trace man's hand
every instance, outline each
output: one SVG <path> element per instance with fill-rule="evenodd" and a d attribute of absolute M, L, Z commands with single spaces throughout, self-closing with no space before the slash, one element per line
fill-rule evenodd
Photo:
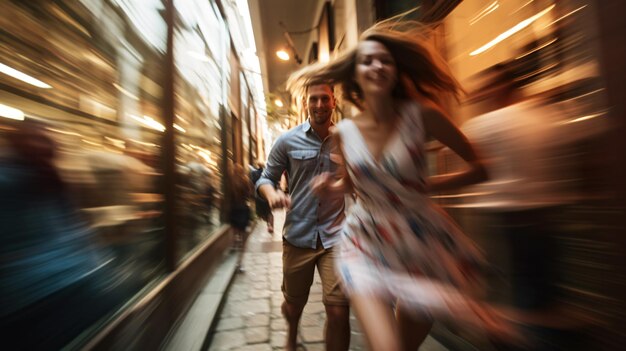
<path fill-rule="evenodd" d="M 291 203 L 290 197 L 286 194 L 280 190 L 275 189 L 272 185 L 268 184 L 264 184 L 259 187 L 259 193 L 262 197 L 266 199 L 271 209 L 275 209 L 282 208 L 286 208 L 290 207 Z"/>
<path fill-rule="evenodd" d="M 269 206 L 273 209 L 285 208 L 289 208 L 291 204 L 291 200 L 289 195 L 285 194 L 283 191 L 279 190 L 275 190 L 269 194 L 268 195 L 267 200 L 269 204 Z"/>

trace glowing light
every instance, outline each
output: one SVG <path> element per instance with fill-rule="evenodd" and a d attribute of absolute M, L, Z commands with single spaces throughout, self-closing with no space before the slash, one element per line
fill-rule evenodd
<path fill-rule="evenodd" d="M 319 56 L 320 63 L 321 62 L 328 62 L 330 59 L 329 53 L 325 51 L 322 51 Z"/>
<path fill-rule="evenodd" d="M 27 83 L 40 88 L 49 89 L 53 87 L 39 80 L 24 73 L 13 68 L 0 63 L 0 72 Z"/>
<path fill-rule="evenodd" d="M 514 14 L 518 12 L 528 5 L 534 1 L 535 0 L 530 0 L 527 2 L 512 13 L 510 14 Z"/>
<path fill-rule="evenodd" d="M 0 104 L 0 117 L 23 121 L 25 119 L 23 111 L 6 105 Z"/>
<path fill-rule="evenodd" d="M 138 144 L 150 147 L 159 147 L 159 145 L 152 143 L 144 142 L 134 139 L 130 139 L 128 140 Z"/>
<path fill-rule="evenodd" d="M 119 85 L 115 83 L 113 83 L 113 86 L 119 91 L 123 94 L 133 99 L 138 101 L 139 99 L 137 96 L 131 93 Z"/>
<path fill-rule="evenodd" d="M 290 55 L 285 51 L 284 50 L 280 50 L 276 52 L 277 57 L 282 60 L 284 61 L 288 61 L 290 59 Z"/>
<path fill-rule="evenodd" d="M 520 59 L 530 54 L 540 50 L 550 45 L 556 41 L 557 40 L 556 38 L 543 45 L 525 53 L 515 58 L 516 60 L 519 59 Z"/>
<path fill-rule="evenodd" d="M 81 139 L 81 141 L 89 145 L 95 146 L 98 147 L 102 147 L 102 144 L 101 144 L 94 142 L 84 139 Z"/>
<path fill-rule="evenodd" d="M 45 129 L 56 133 L 73 136 L 83 137 L 82 135 L 74 132 L 70 132 L 57 129 L 49 127 L 46 127 Z"/>
<path fill-rule="evenodd" d="M 596 114 L 588 115 L 577 118 L 563 122 L 559 123 L 562 124 L 568 124 L 575 123 L 579 122 L 584 121 L 598 117 L 602 116 L 606 113 L 598 113 Z"/>
<path fill-rule="evenodd" d="M 470 25 L 473 25 L 489 14 L 496 10 L 499 6 L 498 1 L 493 2 L 493 3 L 483 10 L 476 16 L 470 20 Z"/>
<path fill-rule="evenodd" d="M 146 125 L 154 129 L 161 131 L 165 131 L 165 127 L 160 123 L 155 120 L 151 117 L 147 116 L 143 116 Z"/>
<path fill-rule="evenodd" d="M 172 125 L 175 126 L 173 127 L 183 133 L 186 133 L 186 130 L 180 126 L 176 124 Z"/>
<path fill-rule="evenodd" d="M 177 114 L 175 114 L 176 118 L 180 119 L 182 122 L 183 120 L 183 122 L 188 124 L 189 123 L 186 119 L 181 116 Z"/>
<path fill-rule="evenodd" d="M 134 115 L 130 115 L 130 117 L 136 120 L 144 125 L 148 127 L 162 132 L 165 131 L 165 127 L 160 123 L 155 120 L 151 117 L 147 116 L 143 116 L 143 118 Z"/>
<path fill-rule="evenodd" d="M 521 30 L 527 27 L 535 21 L 546 14 L 553 9 L 556 5 L 552 5 L 535 15 L 525 20 L 518 23 L 518 24 L 497 36 L 496 38 L 474 51 L 469 54 L 471 56 L 475 56 L 484 52 L 488 50 Z"/>
<path fill-rule="evenodd" d="M 275 99 L 274 102 L 277 107 L 282 107 L 284 106 L 283 102 L 279 99 Z"/>
<path fill-rule="evenodd" d="M 547 28 L 556 23 L 583 9 L 588 6 L 586 5 L 584 5 L 566 14 L 554 21 L 545 26 L 544 29 Z"/>

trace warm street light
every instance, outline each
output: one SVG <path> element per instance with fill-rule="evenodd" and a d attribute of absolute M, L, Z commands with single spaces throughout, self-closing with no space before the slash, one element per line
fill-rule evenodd
<path fill-rule="evenodd" d="M 0 117 L 2 117 L 17 120 L 24 120 L 24 113 L 22 110 L 15 108 L 2 104 L 0 104 Z M 282 107 L 282 102 L 281 105 Z"/>
<path fill-rule="evenodd" d="M 53 87 L 41 81 L 22 72 L 4 64 L 0 63 L 0 72 L 19 80 L 40 88 L 49 89 Z"/>
<path fill-rule="evenodd" d="M 274 102 L 277 107 L 282 107 L 284 106 L 283 102 L 279 99 L 275 99 L 275 101 Z"/>
<path fill-rule="evenodd" d="M 276 54 L 280 60 L 287 61 L 290 59 L 290 55 L 284 50 L 280 50 L 276 52 Z"/>

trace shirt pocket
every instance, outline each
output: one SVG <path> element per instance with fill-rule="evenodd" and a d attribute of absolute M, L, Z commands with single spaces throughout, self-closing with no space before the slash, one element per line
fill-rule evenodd
<path fill-rule="evenodd" d="M 289 157 L 293 170 L 297 172 L 301 170 L 312 171 L 315 169 L 319 152 L 318 150 L 293 150 L 288 152 Z"/>

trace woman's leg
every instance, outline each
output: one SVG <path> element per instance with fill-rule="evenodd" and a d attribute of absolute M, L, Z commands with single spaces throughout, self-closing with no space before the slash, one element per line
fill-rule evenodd
<path fill-rule="evenodd" d="M 401 346 L 400 335 L 394 315 L 390 305 L 385 301 L 378 298 L 355 295 L 350 297 L 350 302 L 361 327 L 372 351 L 401 351 Z"/>
<path fill-rule="evenodd" d="M 510 310 L 504 310 L 499 307 L 474 299 L 455 288 L 444 283 L 426 279 L 414 279 L 414 282 L 410 282 L 398 288 L 397 294 L 410 299 L 420 295 L 420 301 L 434 319 L 443 319 L 464 325 L 475 330 L 483 330 L 491 337 L 509 341 L 513 343 L 521 341 L 521 336 Z M 400 311 L 404 307 L 400 306 Z"/>
<path fill-rule="evenodd" d="M 399 330 L 402 342 L 403 350 L 410 351 L 416 351 L 423 342 L 432 328 L 433 320 L 425 314 L 423 318 L 420 318 L 414 314 L 409 313 L 406 308 L 401 302 L 398 302 L 396 309 L 396 319 L 399 326 Z"/>

